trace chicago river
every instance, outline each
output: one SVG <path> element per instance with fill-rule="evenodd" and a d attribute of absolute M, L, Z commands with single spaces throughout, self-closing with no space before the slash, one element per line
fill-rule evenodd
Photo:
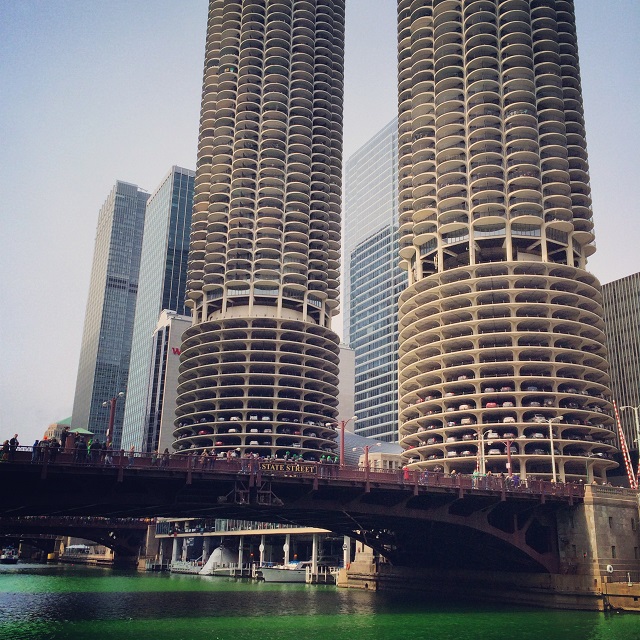
<path fill-rule="evenodd" d="M 640 618 L 635 614 L 548 610 L 502 606 L 499 602 L 459 603 L 439 601 L 420 593 L 379 593 L 300 584 L 265 584 L 215 577 L 118 571 L 65 565 L 22 564 L 0 567 L 0 638 L 14 640 L 79 640 L 107 638 L 111 640 L 245 640 L 299 640 L 392 640 L 396 639 L 479 640 L 635 640 L 640 636 Z"/>

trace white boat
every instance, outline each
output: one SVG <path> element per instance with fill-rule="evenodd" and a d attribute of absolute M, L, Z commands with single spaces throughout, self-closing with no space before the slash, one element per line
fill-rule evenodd
<path fill-rule="evenodd" d="M 305 583 L 307 576 L 307 568 L 312 564 L 309 562 L 302 562 L 298 563 L 293 563 L 285 565 L 278 565 L 270 567 L 261 567 L 259 570 L 262 576 L 262 579 L 266 582 L 293 583 Z"/>
<path fill-rule="evenodd" d="M 9 547 L 2 549 L 0 556 L 0 564 L 17 564 L 18 560 L 18 554 L 16 549 Z"/>
<path fill-rule="evenodd" d="M 238 553 L 229 549 L 221 545 L 212 552 L 207 561 L 198 573 L 202 575 L 226 576 L 225 577 L 236 575 L 239 570 L 242 576 L 238 562 Z"/>

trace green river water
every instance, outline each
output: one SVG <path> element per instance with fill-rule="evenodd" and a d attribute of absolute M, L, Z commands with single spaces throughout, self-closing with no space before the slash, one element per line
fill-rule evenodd
<path fill-rule="evenodd" d="M 390 639 L 479 640 L 640 640 L 640 615 L 546 610 L 502 606 L 498 603 L 457 603 L 437 601 L 422 594 L 364 592 L 323 586 L 265 584 L 221 578 L 116 571 L 61 565 L 52 566 L 20 564 L 0 567 L 0 638 L 15 640 L 63 639 L 68 640 L 246 640 L 386 640 Z"/>

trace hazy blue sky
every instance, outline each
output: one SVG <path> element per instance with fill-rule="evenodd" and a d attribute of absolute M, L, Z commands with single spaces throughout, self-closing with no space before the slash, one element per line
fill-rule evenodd
<path fill-rule="evenodd" d="M 172 164 L 194 168 L 207 8 L 207 0 L 0 0 L 0 269 L 0 330 L 5 353 L 0 370 L 0 439 L 19 431 L 23 445 L 40 436 L 48 424 L 71 414 L 98 211 L 118 178 L 152 191 Z M 638 120 L 640 100 L 640 38 L 640 2 L 636 0 L 576 0 L 578 31 L 598 249 L 588 268 L 605 283 L 640 270 L 638 210 L 640 127 Z M 394 117 L 396 106 L 395 0 L 347 0 L 347 41 L 344 140 L 346 158 Z"/>

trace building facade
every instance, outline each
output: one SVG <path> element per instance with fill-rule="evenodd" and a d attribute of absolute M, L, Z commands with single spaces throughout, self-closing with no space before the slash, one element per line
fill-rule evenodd
<path fill-rule="evenodd" d="M 356 433 L 386 441 L 397 442 L 398 406 L 397 358 L 398 348 L 397 321 L 397 306 L 399 294 L 406 286 L 406 272 L 400 270 L 398 256 L 398 179 L 397 168 L 398 154 L 397 121 L 395 118 L 351 157 L 345 164 L 345 262 L 347 266 L 345 279 L 344 314 L 345 339 L 355 351 L 355 412 L 358 419 L 355 426 Z"/>
<path fill-rule="evenodd" d="M 344 0 L 282 0 L 265 3 L 258 0 L 210 0 L 187 293 L 193 324 L 184 337 L 174 445 L 180 451 L 212 448 L 221 453 L 232 448 L 263 455 L 282 455 L 289 449 L 310 460 L 319 458 L 320 452 L 335 449 L 335 428 L 326 426 L 337 418 L 339 339 L 330 325 L 338 310 L 344 35 Z"/>
<path fill-rule="evenodd" d="M 173 423 L 175 415 L 180 357 L 180 348 L 184 331 L 191 325 L 190 318 L 163 309 L 152 337 L 152 367 L 149 377 L 144 416 L 144 438 L 141 449 L 146 452 L 158 451 L 162 453 L 167 448 L 171 449 L 173 441 Z"/>
<path fill-rule="evenodd" d="M 603 478 L 613 466 L 614 438 L 605 346 L 601 288 L 596 278 L 586 271 L 587 258 L 595 251 L 585 133 L 573 2 L 565 0 L 436 1 L 398 1 L 400 255 L 409 280 L 399 302 L 399 364 L 400 434 L 405 459 L 413 468 L 505 472 L 509 462 L 519 475 L 564 480 Z"/>
<path fill-rule="evenodd" d="M 87 429 L 104 441 L 109 423 L 110 408 L 102 405 L 121 392 L 126 391 L 135 311 L 146 202 L 150 195 L 132 184 L 118 180 L 99 213 L 94 253 L 72 416 L 72 426 Z M 114 431 L 111 435 L 114 445 L 119 447 L 125 402 L 118 402 L 115 409 Z"/>
<path fill-rule="evenodd" d="M 132 341 L 130 368 L 124 417 L 122 445 L 127 450 L 132 446 L 141 451 L 146 451 L 148 417 L 146 413 L 149 401 L 150 380 L 153 374 L 154 360 L 154 334 L 160 313 L 164 309 L 184 315 L 187 311 L 185 304 L 188 253 L 193 202 L 193 191 L 195 172 L 174 165 L 165 177 L 156 191 L 152 194 L 147 203 L 140 267 L 140 273 Z"/>
<path fill-rule="evenodd" d="M 638 451 L 640 433 L 638 433 L 635 411 L 631 409 L 622 409 L 622 407 L 634 407 L 640 412 L 640 273 L 636 273 L 603 285 L 604 314 L 605 328 L 609 357 L 612 394 L 618 408 L 626 443 L 630 450 Z"/>

